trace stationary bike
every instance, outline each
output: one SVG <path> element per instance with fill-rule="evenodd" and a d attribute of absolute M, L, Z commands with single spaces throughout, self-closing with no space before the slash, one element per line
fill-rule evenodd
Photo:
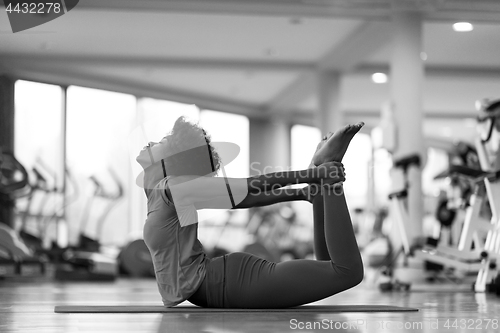
<path fill-rule="evenodd" d="M 486 135 L 476 140 L 476 149 L 479 157 L 481 170 L 459 165 L 449 167 L 448 173 L 457 177 L 464 177 L 473 184 L 473 192 L 468 201 L 465 218 L 459 242 L 457 247 L 452 247 L 440 244 L 427 244 L 417 251 L 409 247 L 405 224 L 408 219 L 408 213 L 404 204 L 404 200 L 407 196 L 407 185 L 404 191 L 391 194 L 390 198 L 403 241 L 404 254 L 408 256 L 412 255 L 425 261 L 431 262 L 448 268 L 460 270 L 469 273 L 477 273 L 477 277 L 472 289 L 476 292 L 484 292 L 499 284 L 499 277 L 493 278 L 497 271 L 497 263 L 500 257 L 500 170 L 493 169 L 487 155 L 487 145 L 491 139 L 495 123 L 497 119 L 489 115 L 485 118 L 490 123 Z M 412 164 L 419 165 L 417 156 L 413 155 L 396 162 L 396 167 L 402 167 L 406 178 L 407 174 L 407 168 Z M 495 104 L 487 106 L 485 110 L 500 109 L 500 100 Z M 486 200 L 491 210 L 491 215 L 485 217 L 484 210 Z M 500 112 L 494 116 L 500 118 Z"/>
<path fill-rule="evenodd" d="M 394 278 L 395 261 L 403 254 L 403 264 L 406 268 L 408 264 L 408 258 L 413 255 L 415 245 L 410 244 L 409 238 L 406 232 L 405 222 L 409 220 L 408 212 L 405 204 L 408 196 L 408 191 L 410 186 L 408 178 L 408 169 L 413 166 L 420 167 L 421 163 L 420 155 L 414 154 L 401 159 L 394 162 L 394 167 L 402 169 L 404 177 L 404 189 L 400 191 L 391 193 L 388 197 L 391 202 L 393 212 L 399 228 L 401 242 L 402 242 L 401 248 L 396 252 L 393 258 L 385 267 L 382 271 L 382 275 L 386 278 L 379 283 L 379 290 L 384 291 L 401 290 L 408 291 L 411 287 L 411 283 L 404 282 Z"/>

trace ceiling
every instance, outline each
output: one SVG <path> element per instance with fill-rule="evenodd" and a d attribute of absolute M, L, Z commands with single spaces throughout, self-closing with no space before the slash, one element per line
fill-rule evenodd
<path fill-rule="evenodd" d="M 382 104 L 390 98 L 389 84 L 374 84 L 369 77 L 376 71 L 389 72 L 391 53 L 391 16 L 399 10 L 413 10 L 421 12 L 424 19 L 422 52 L 426 54 L 425 66 L 426 74 L 423 90 L 423 107 L 426 117 L 426 135 L 469 137 L 474 134 L 469 118 L 474 117 L 474 100 L 486 97 L 500 97 L 500 0 L 218 0 L 140 0 L 81 0 L 76 8 L 55 20 L 13 35 L 5 11 L 0 11 L 0 72 L 22 78 L 61 84 L 76 84 L 195 104 L 204 108 L 236 113 L 254 117 L 284 117 L 292 122 L 313 125 L 313 115 L 317 107 L 315 74 L 323 69 L 342 73 L 341 106 L 348 120 L 363 119 L 372 125 L 376 124 Z M 452 23 L 464 20 L 474 23 L 473 32 L 459 33 L 452 31 Z M 451 128 L 443 132 L 443 126 Z M 464 131 L 464 120 L 468 125 Z"/>

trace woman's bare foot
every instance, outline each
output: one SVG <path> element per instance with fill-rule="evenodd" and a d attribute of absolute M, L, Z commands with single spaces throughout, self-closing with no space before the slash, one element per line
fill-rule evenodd
<path fill-rule="evenodd" d="M 318 146 L 316 151 L 313 157 L 312 163 L 316 166 L 326 162 L 335 161 L 341 161 L 352 139 L 357 132 L 364 126 L 364 122 L 360 122 L 354 125 L 347 125 L 342 128 L 329 137 L 326 141 L 322 141 Z"/>
<path fill-rule="evenodd" d="M 309 168 L 313 168 L 317 165 L 314 164 L 314 157 L 319 150 L 323 147 L 328 140 L 333 134 L 333 132 L 328 132 L 322 139 L 318 144 L 312 159 L 309 165 Z"/>

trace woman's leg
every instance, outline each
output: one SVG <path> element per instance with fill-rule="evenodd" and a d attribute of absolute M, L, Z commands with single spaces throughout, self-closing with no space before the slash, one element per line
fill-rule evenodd
<path fill-rule="evenodd" d="M 323 194 L 321 190 L 320 193 L 315 196 L 312 202 L 313 208 L 313 220 L 314 250 L 315 258 L 318 260 L 331 260 L 329 255 L 325 237 L 324 216 L 324 209 Z M 309 168 L 315 167 L 314 161 L 317 157 L 318 153 L 326 143 L 333 134 L 332 132 L 328 132 L 320 142 L 317 146 L 315 153 L 310 163 Z"/>
<path fill-rule="evenodd" d="M 225 290 L 224 307 L 253 308 L 276 308 L 297 306 L 322 299 L 353 287 L 361 282 L 363 275 L 363 265 L 354 234 L 344 194 L 331 192 L 323 194 L 323 199 L 325 219 L 325 237 L 328 254 L 331 260 L 297 260 L 278 263 L 273 263 L 251 255 L 240 253 L 231 254 L 227 256 L 225 268 Z M 338 186 L 337 191 L 342 190 L 342 185 Z"/>
<path fill-rule="evenodd" d="M 250 308 L 277 308 L 298 306 L 325 298 L 353 287 L 360 283 L 363 278 L 363 264 L 356 241 L 349 213 L 343 191 L 343 185 L 338 185 L 335 192 L 329 191 L 317 196 L 313 202 L 317 260 L 297 260 L 278 263 L 273 263 L 249 254 L 241 253 L 234 253 L 226 256 L 224 263 L 224 276 L 222 298 L 224 307 Z M 352 138 L 364 124 L 346 126 L 329 137 L 324 144 L 320 144 L 313 159 L 316 165 L 331 160 L 341 160 Z"/>
<path fill-rule="evenodd" d="M 364 124 L 362 122 L 355 125 L 350 125 L 346 126 L 335 133 L 330 132 L 326 134 L 322 141 L 317 146 L 316 150 L 309 166 L 309 167 L 313 167 L 324 162 L 335 160 L 341 161 L 346 151 L 351 140 Z M 316 260 L 331 260 L 328 250 L 325 237 L 324 214 L 324 202 L 322 190 L 313 200 L 314 231 L 314 249 Z"/>
<path fill-rule="evenodd" d="M 313 227 L 314 243 L 314 252 L 316 260 L 325 261 L 323 260 L 331 261 L 326 242 L 325 234 L 324 211 L 324 199 L 322 193 L 315 196 L 312 203 L 313 205 L 313 215 L 314 223 Z"/>

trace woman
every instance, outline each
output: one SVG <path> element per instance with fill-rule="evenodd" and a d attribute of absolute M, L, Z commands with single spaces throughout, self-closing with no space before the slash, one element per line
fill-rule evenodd
<path fill-rule="evenodd" d="M 174 306 L 185 300 L 202 307 L 232 308 L 283 308 L 296 306 L 322 299 L 353 287 L 363 280 L 363 265 L 354 234 L 342 187 L 345 179 L 341 160 L 352 138 L 362 127 L 363 123 L 347 126 L 333 134 L 329 133 L 318 146 L 309 169 L 298 171 L 279 172 L 243 178 L 213 177 L 220 167 L 220 159 L 207 133 L 200 127 L 181 117 L 176 122 L 171 132 L 158 143 L 151 143 L 140 152 L 137 160 L 145 170 L 143 180 L 148 203 L 148 214 L 144 230 L 144 239 L 152 255 L 159 290 L 166 307 Z M 197 210 L 205 208 L 244 208 L 267 205 L 292 200 L 309 200 L 313 203 L 315 250 L 316 260 L 297 260 L 278 263 L 273 263 L 246 253 L 234 253 L 211 259 L 206 256 L 197 237 Z M 311 184 L 303 189 L 293 189 L 283 187 L 298 183 Z"/>

